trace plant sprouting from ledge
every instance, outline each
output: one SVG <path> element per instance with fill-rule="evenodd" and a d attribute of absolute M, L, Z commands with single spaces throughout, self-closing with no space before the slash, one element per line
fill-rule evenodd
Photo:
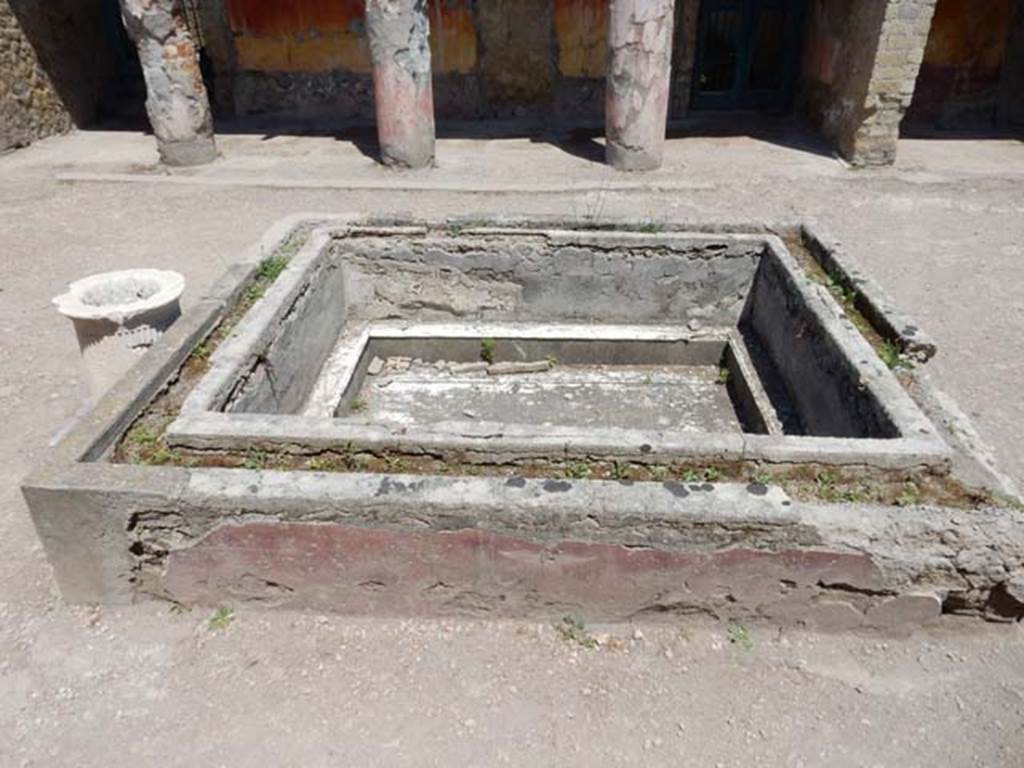
<path fill-rule="evenodd" d="M 582 620 L 576 617 L 567 615 L 563 617 L 562 621 L 555 625 L 555 630 L 565 642 L 575 643 L 585 648 L 596 648 L 598 645 L 598 641 L 589 631 Z"/>
<path fill-rule="evenodd" d="M 261 261 L 258 272 L 259 276 L 269 281 L 273 281 L 277 279 L 284 270 L 288 263 L 288 258 L 278 255 L 267 257 Z"/>
<path fill-rule="evenodd" d="M 632 472 L 629 465 L 621 462 L 616 461 L 613 462 L 610 474 L 611 479 L 622 481 L 627 481 L 632 477 Z"/>
<path fill-rule="evenodd" d="M 235 617 L 233 610 L 227 607 L 222 606 L 217 609 L 208 621 L 208 627 L 210 631 L 221 631 L 226 630 L 233 621 Z"/>
<path fill-rule="evenodd" d="M 495 360 L 496 342 L 494 338 L 485 338 L 481 340 L 480 351 L 480 359 L 489 364 L 493 364 Z"/>
<path fill-rule="evenodd" d="M 900 346 L 892 340 L 887 339 L 882 342 L 878 350 L 878 353 L 883 362 L 892 370 L 897 370 L 911 368 L 911 364 L 903 355 Z"/>

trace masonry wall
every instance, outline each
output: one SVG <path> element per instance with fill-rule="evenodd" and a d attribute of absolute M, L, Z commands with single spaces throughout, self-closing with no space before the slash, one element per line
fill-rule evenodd
<path fill-rule="evenodd" d="M 863 105 L 866 98 L 886 4 L 883 0 L 867 0 L 854 6 L 845 0 L 811 0 L 806 27 L 802 68 L 803 84 L 799 98 L 800 108 L 828 139 L 838 142 L 842 137 L 848 142 L 863 119 Z"/>
<path fill-rule="evenodd" d="M 575 123 L 600 122 L 603 113 L 607 42 L 607 0 L 428 0 L 436 111 L 439 118 L 471 120 L 493 118 L 564 118 Z M 263 115 L 296 119 L 373 119 L 370 61 L 363 14 L 363 0 L 214 0 L 204 9 L 203 42 L 214 69 L 214 100 L 221 114 Z M 678 0 L 673 103 L 675 117 L 686 111 L 695 40 L 698 0 Z"/>
<path fill-rule="evenodd" d="M 113 76 L 115 64 L 112 50 L 107 44 L 103 0 L 0 0 L 0 151 L 27 144 L 39 138 L 69 130 L 74 125 L 83 125 L 94 119 L 105 86 Z"/>
<path fill-rule="evenodd" d="M 857 164 L 885 164 L 893 161 L 901 122 L 912 98 L 931 23 L 936 0 L 811 0 L 804 43 L 803 84 L 800 100 L 801 109 L 842 154 Z"/>
<path fill-rule="evenodd" d="M 39 138 L 69 130 L 72 125 L 71 117 L 46 74 L 7 0 L 0 0 L 0 151 L 27 144 Z"/>

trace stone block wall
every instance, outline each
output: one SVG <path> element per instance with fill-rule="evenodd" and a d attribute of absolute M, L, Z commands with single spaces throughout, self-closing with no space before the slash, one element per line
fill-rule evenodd
<path fill-rule="evenodd" d="M 936 0 L 888 0 L 864 108 L 864 120 L 853 136 L 848 146 L 849 159 L 858 164 L 869 165 L 889 164 L 894 162 L 900 124 L 912 100 L 931 25 Z"/>
<path fill-rule="evenodd" d="M 858 165 L 878 165 L 891 163 L 894 159 L 900 124 L 912 98 L 931 23 L 935 0 L 865 0 L 855 3 L 838 0 L 812 0 L 805 40 L 803 68 L 804 81 L 800 100 L 803 110 L 847 159 Z"/>
<path fill-rule="evenodd" d="M 104 86 L 114 76 L 114 54 L 106 41 L 103 0 L 0 0 L 0 151 L 25 145 L 37 139 L 69 130 L 72 126 L 86 124 L 95 117 Z"/>
<path fill-rule="evenodd" d="M 73 126 L 71 116 L 42 67 L 31 44 L 22 30 L 7 0 L 0 0 L 0 151 L 28 144 L 39 138 L 67 131 Z"/>

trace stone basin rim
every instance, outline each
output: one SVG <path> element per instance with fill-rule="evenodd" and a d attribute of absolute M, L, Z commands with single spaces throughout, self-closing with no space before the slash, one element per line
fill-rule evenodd
<path fill-rule="evenodd" d="M 67 292 L 53 299 L 53 304 L 61 314 L 73 320 L 106 320 L 121 323 L 151 311 L 160 309 L 177 301 L 185 290 L 185 277 L 179 273 L 168 270 L 141 268 L 106 272 L 92 275 L 70 283 Z M 85 298 L 90 291 L 122 281 L 154 282 L 159 288 L 151 295 L 131 301 L 99 305 L 87 303 Z"/>

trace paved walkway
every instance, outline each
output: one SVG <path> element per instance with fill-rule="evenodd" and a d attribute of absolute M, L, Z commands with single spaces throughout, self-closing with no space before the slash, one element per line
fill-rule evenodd
<path fill-rule="evenodd" d="M 1021 629 L 951 621 L 909 638 L 831 637 L 752 626 L 748 636 L 713 624 L 600 628 L 610 636 L 597 651 L 564 643 L 550 627 L 513 623 L 363 621 L 244 610 L 222 632 L 209 629 L 205 610 L 178 615 L 152 604 L 117 610 L 69 608 L 60 603 L 16 485 L 80 408 L 85 387 L 71 328 L 48 304 L 69 281 L 93 271 L 138 265 L 177 268 L 190 280 L 186 304 L 274 220 L 301 211 L 410 212 L 419 215 L 550 212 L 589 220 L 625 215 L 652 221 L 812 221 L 841 238 L 849 252 L 941 345 L 929 369 L 995 448 L 1003 470 L 1023 486 L 1024 368 L 1024 143 L 1007 141 L 904 142 L 896 169 L 852 172 L 800 134 L 782 130 L 766 136 L 702 138 L 670 141 L 665 170 L 649 176 L 618 176 L 596 162 L 601 148 L 588 140 L 565 145 L 516 140 L 442 140 L 437 170 L 403 175 L 377 168 L 358 145 L 328 137 L 225 135 L 223 160 L 205 169 L 167 174 L 157 170 L 151 138 L 127 133 L 78 133 L 0 157 L 0 475 L 0 765 L 172 765 L 616 765 L 1024 765 L 1024 634 Z"/>

